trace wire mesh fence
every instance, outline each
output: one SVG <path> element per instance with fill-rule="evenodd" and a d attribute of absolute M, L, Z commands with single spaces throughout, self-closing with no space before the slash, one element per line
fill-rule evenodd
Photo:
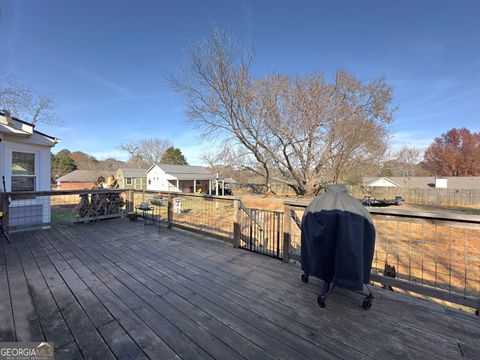
<path fill-rule="evenodd" d="M 474 297 L 480 296 L 480 222 L 474 220 L 438 219 L 433 215 L 412 213 L 409 217 L 405 212 L 396 216 L 395 213 L 385 214 L 380 210 L 370 210 L 376 230 L 376 241 L 373 261 L 372 272 L 384 276 L 390 276 L 413 283 Z M 290 252 L 293 258 L 300 258 L 301 231 L 292 217 L 291 240 Z M 292 207 L 292 215 L 298 219 L 302 218 L 305 206 Z"/>
<path fill-rule="evenodd" d="M 197 196 L 175 195 L 172 200 L 173 209 L 172 210 L 172 221 L 174 225 L 193 230 L 196 230 L 201 232 L 230 240 L 233 236 L 233 201 L 229 200 L 209 197 Z"/>
<path fill-rule="evenodd" d="M 29 229 L 46 228 L 72 224 L 94 220 L 103 219 L 121 216 L 125 210 L 125 195 L 123 191 L 115 190 L 91 190 L 89 191 L 67 191 L 14 193 L 2 194 L 5 220 L 4 221 L 10 232 Z"/>
<path fill-rule="evenodd" d="M 166 224 L 168 223 L 168 194 L 161 193 L 152 191 L 141 191 L 133 190 L 126 195 L 132 203 L 129 211 L 137 214 L 138 215 L 144 216 L 159 223 Z M 145 213 L 140 210 L 142 203 L 153 210 Z"/>
<path fill-rule="evenodd" d="M 470 228 L 468 224 L 451 221 L 447 223 L 443 221 L 430 220 L 425 223 L 416 218 L 411 219 L 388 217 L 373 214 L 377 233 L 377 237 L 373 265 L 374 271 L 381 273 L 391 272 L 395 274 L 397 278 L 408 281 L 466 295 L 480 296 L 480 229 Z"/>
<path fill-rule="evenodd" d="M 169 222 L 173 225 L 182 228 L 192 230 L 231 241 L 233 234 L 233 200 L 227 197 L 221 197 L 213 196 L 153 191 L 134 191 L 133 202 L 136 209 L 142 201 L 154 208 L 153 213 L 162 222 Z M 170 219 L 168 215 L 168 202 L 170 202 Z"/>

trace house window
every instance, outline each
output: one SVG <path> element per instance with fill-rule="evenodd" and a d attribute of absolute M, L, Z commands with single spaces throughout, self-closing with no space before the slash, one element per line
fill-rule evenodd
<path fill-rule="evenodd" d="M 12 165 L 11 188 L 11 192 L 28 191 L 35 191 L 36 185 L 35 160 L 35 153 L 18 152 L 14 151 L 12 153 Z"/>
<path fill-rule="evenodd" d="M 127 176 L 126 180 L 126 184 L 128 185 L 132 185 L 132 178 L 128 178 Z"/>

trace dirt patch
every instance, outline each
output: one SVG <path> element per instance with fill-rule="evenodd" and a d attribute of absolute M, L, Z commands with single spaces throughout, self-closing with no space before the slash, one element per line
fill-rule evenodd
<path fill-rule="evenodd" d="M 283 211 L 283 204 L 285 200 L 295 200 L 295 198 L 287 197 L 283 197 L 271 195 L 269 196 L 248 194 L 250 195 L 244 195 L 240 196 L 242 202 L 245 207 L 252 208 L 270 210 L 279 211 Z"/>

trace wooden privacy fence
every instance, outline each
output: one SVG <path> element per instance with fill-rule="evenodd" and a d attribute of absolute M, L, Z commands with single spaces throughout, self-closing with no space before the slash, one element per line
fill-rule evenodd
<path fill-rule="evenodd" d="M 347 186 L 350 194 L 355 197 L 360 199 L 364 196 L 372 196 L 381 199 L 390 199 L 400 195 L 408 203 L 434 205 L 459 206 L 462 207 L 480 207 L 480 189 L 461 189 L 439 188 L 412 188 L 390 187 L 373 187 Z"/>
<path fill-rule="evenodd" d="M 133 190 L 62 191 L 2 194 L 2 227 L 6 232 L 26 229 L 56 226 L 122 216 L 134 211 L 143 201 L 154 209 L 146 215 L 159 223 L 180 228 L 229 241 L 236 247 L 279 258 L 286 262 L 300 259 L 300 235 L 301 219 L 307 203 L 286 200 L 283 212 L 245 208 L 239 198 L 235 197 Z M 480 309 L 480 216 L 474 216 L 406 211 L 388 209 L 370 208 L 377 234 L 372 273 L 372 280 L 380 283 L 475 308 Z M 384 275 L 386 264 L 395 269 L 394 277 Z"/>

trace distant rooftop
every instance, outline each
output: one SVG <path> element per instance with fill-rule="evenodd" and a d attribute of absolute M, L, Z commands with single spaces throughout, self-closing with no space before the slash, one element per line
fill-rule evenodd
<path fill-rule="evenodd" d="M 58 179 L 57 182 L 97 182 L 98 177 L 102 176 L 106 178 L 111 175 L 115 175 L 115 171 L 107 170 L 109 171 L 103 170 L 75 170 Z"/>
<path fill-rule="evenodd" d="M 122 172 L 124 177 L 139 178 L 145 177 L 148 169 L 128 168 L 120 168 L 117 170 Z"/>
<path fill-rule="evenodd" d="M 181 165 L 157 164 L 158 167 L 168 174 L 171 175 L 180 180 L 190 180 L 194 179 L 201 180 L 216 179 L 216 173 L 214 173 L 201 166 Z M 148 172 L 156 165 L 154 165 L 146 172 Z"/>

